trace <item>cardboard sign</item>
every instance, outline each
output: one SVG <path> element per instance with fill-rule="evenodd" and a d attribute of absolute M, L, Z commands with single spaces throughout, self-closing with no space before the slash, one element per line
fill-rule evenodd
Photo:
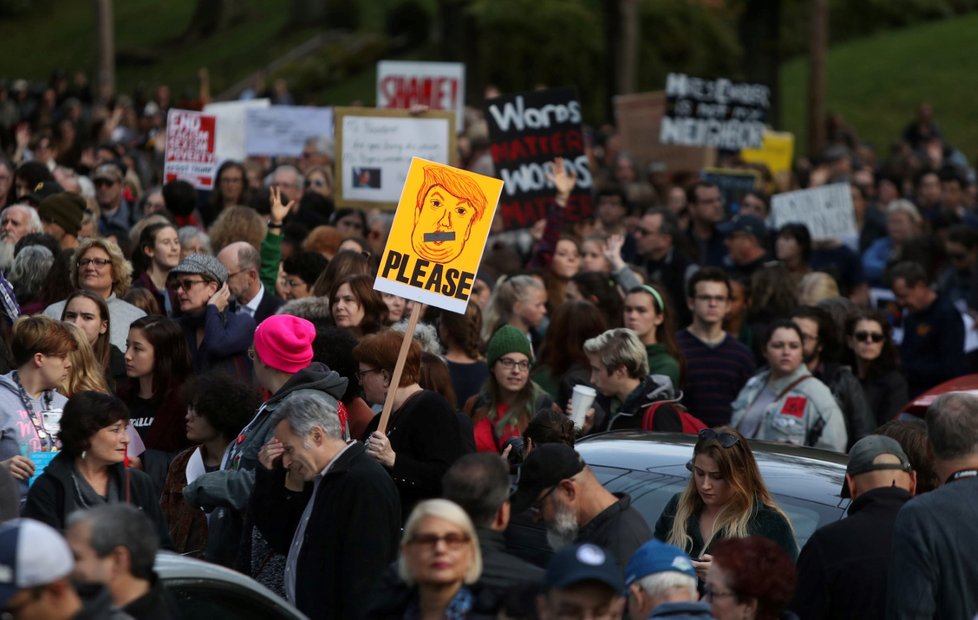
<path fill-rule="evenodd" d="M 253 108 L 245 110 L 245 152 L 249 155 L 300 157 L 307 139 L 319 136 L 331 137 L 333 133 L 333 113 L 331 108 L 295 106 L 272 106 L 265 108 Z"/>
<path fill-rule="evenodd" d="M 644 170 L 650 163 L 663 164 L 667 172 L 695 172 L 714 165 L 716 158 L 716 150 L 711 147 L 695 147 L 659 143 L 659 138 L 662 120 L 666 110 L 667 101 L 664 92 L 655 92 L 614 96 L 616 123 L 622 143 L 622 149 L 635 157 L 640 168 Z"/>
<path fill-rule="evenodd" d="M 784 224 L 794 222 L 806 224 L 813 240 L 836 240 L 857 234 L 849 183 L 838 183 L 812 189 L 776 194 L 771 201 L 771 209 L 776 229 Z"/>
<path fill-rule="evenodd" d="M 464 127 L 465 65 L 460 63 L 380 61 L 377 66 L 377 109 L 409 109 L 415 105 L 426 105 L 430 110 L 453 111 L 456 115 L 456 127 Z"/>
<path fill-rule="evenodd" d="M 737 150 L 748 147 L 757 148 L 761 146 L 765 118 L 770 105 L 770 88 L 764 84 L 735 83 L 723 78 L 711 80 L 671 72 L 667 77 L 665 92 L 668 102 L 668 111 L 661 124 L 660 141 L 664 144 L 681 144 L 691 146 L 714 146 L 720 149 Z"/>
<path fill-rule="evenodd" d="M 415 157 L 412 160 L 374 285 L 376 290 L 458 313 L 464 314 L 503 186 L 503 181 Z"/>
<path fill-rule="evenodd" d="M 204 107 L 204 113 L 215 116 L 218 121 L 219 130 L 215 146 L 215 152 L 218 163 L 229 159 L 239 161 L 243 161 L 247 155 L 245 144 L 246 126 L 246 113 L 247 109 L 266 108 L 270 106 L 270 100 L 266 98 L 241 101 L 234 101 L 211 103 Z"/>
<path fill-rule="evenodd" d="M 368 108 L 336 108 L 336 204 L 342 207 L 395 209 L 401 194 L 413 156 L 445 164 L 454 164 L 457 157 L 455 138 L 455 115 L 450 112 L 429 112 L 419 115 L 397 110 L 376 110 Z"/>
<path fill-rule="evenodd" d="M 776 132 L 765 129 L 763 133 L 761 146 L 756 149 L 742 149 L 740 155 L 743 162 L 764 164 L 774 176 L 791 172 L 794 144 L 794 135 L 788 132 Z"/>
<path fill-rule="evenodd" d="M 701 174 L 701 178 L 705 181 L 713 183 L 718 186 L 724 199 L 724 203 L 729 211 L 735 213 L 739 211 L 739 206 L 746 193 L 756 190 L 760 179 L 760 173 L 755 170 L 717 168 L 705 168 Z"/>
<path fill-rule="evenodd" d="M 215 155 L 217 120 L 214 116 L 194 111 L 170 109 L 167 118 L 164 177 L 165 182 L 181 179 L 190 182 L 196 189 L 212 190 L 218 161 Z"/>
<path fill-rule="evenodd" d="M 581 109 L 576 90 L 572 88 L 559 88 L 499 97 L 486 102 L 485 115 L 489 128 L 491 151 L 497 174 L 504 182 L 504 193 L 499 206 L 507 228 L 525 228 L 546 217 L 546 208 L 553 203 L 555 192 L 553 186 L 546 178 L 547 163 L 562 156 L 566 166 L 577 174 L 577 182 L 566 207 L 565 220 L 575 221 L 591 213 L 591 190 L 593 182 L 588 165 L 581 125 Z"/>

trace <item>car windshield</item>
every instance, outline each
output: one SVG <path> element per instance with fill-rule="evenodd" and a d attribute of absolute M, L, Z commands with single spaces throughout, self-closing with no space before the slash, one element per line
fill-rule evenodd
<path fill-rule="evenodd" d="M 642 515 L 652 529 L 669 500 L 687 486 L 688 478 L 668 474 L 639 471 L 595 465 L 590 465 L 591 468 L 601 483 L 610 491 L 628 493 L 632 499 L 632 504 Z M 774 494 L 775 500 L 788 515 L 794 528 L 797 542 L 800 549 L 819 526 L 837 520 L 841 517 L 841 510 L 833 506 L 826 506 L 795 497 Z"/>

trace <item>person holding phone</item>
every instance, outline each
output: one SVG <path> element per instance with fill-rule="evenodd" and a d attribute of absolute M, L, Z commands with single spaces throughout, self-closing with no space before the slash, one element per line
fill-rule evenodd
<path fill-rule="evenodd" d="M 790 518 L 774 501 L 761 476 L 751 449 L 743 435 L 729 426 L 701 430 L 691 459 L 686 465 L 692 474 L 685 489 L 673 497 L 665 507 L 655 526 L 654 538 L 681 548 L 689 554 L 701 580 L 705 578 L 712 561 L 711 546 L 717 540 L 762 535 L 779 544 L 794 560 L 798 555 L 798 548 Z"/>
<path fill-rule="evenodd" d="M 60 413 L 68 399 L 55 390 L 66 378 L 71 367 L 70 354 L 77 346 L 66 325 L 44 316 L 18 318 L 12 328 L 11 350 L 17 369 L 0 376 L 0 465 L 7 469 L 19 483 L 21 500 L 26 496 L 29 480 L 35 473 L 35 465 L 30 458 L 30 453 L 53 450 L 57 447 L 56 436 L 58 428 L 45 425 L 45 412 Z"/>
<path fill-rule="evenodd" d="M 247 355 L 256 326 L 254 319 L 246 314 L 228 312 L 230 293 L 227 283 L 228 271 L 216 257 L 204 254 L 192 254 L 183 259 L 170 273 L 169 278 L 176 292 L 180 310 L 183 315 L 178 319 L 185 334 L 194 374 L 199 374 L 211 369 L 218 368 L 245 382 L 251 381 L 251 365 Z"/>

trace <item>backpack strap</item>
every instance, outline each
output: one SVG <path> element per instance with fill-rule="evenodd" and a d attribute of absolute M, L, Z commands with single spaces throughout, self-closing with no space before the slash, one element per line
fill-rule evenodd
<path fill-rule="evenodd" d="M 803 382 L 813 377 L 809 374 L 798 378 L 787 386 L 779 393 L 775 399 L 775 402 L 779 401 L 789 392 L 798 385 Z"/>

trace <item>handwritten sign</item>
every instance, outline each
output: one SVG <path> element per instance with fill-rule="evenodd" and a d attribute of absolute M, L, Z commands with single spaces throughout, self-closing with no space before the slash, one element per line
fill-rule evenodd
<path fill-rule="evenodd" d="M 218 162 L 230 159 L 239 161 L 244 160 L 247 155 L 245 146 L 246 120 L 246 113 L 247 109 L 266 108 L 270 106 L 270 100 L 266 98 L 241 101 L 234 101 L 210 103 L 204 107 L 204 113 L 212 115 L 217 118 L 219 129 L 215 146 L 215 154 Z"/>
<path fill-rule="evenodd" d="M 167 122 L 164 173 L 165 183 L 178 179 L 186 180 L 199 189 L 213 189 L 217 163 L 215 152 L 217 121 L 214 116 L 194 111 L 171 109 L 168 113 Z"/>
<path fill-rule="evenodd" d="M 481 259 L 503 185 L 500 180 L 418 158 L 412 158 L 374 285 L 376 290 L 458 313 L 464 313 Z"/>
<path fill-rule="evenodd" d="M 465 65 L 460 63 L 390 61 L 379 61 L 377 67 L 377 109 L 409 109 L 415 105 L 425 105 L 431 110 L 453 111 L 456 115 L 456 127 L 464 127 Z"/>
<path fill-rule="evenodd" d="M 849 185 L 844 182 L 811 189 L 784 193 L 772 197 L 771 206 L 775 227 L 779 227 L 787 223 L 801 223 L 806 225 L 814 240 L 822 240 L 839 239 L 857 234 L 854 213 Z"/>
<path fill-rule="evenodd" d="M 333 135 L 333 116 L 331 108 L 321 107 L 289 106 L 272 106 L 264 108 L 250 108 L 245 110 L 245 151 L 249 155 L 300 157 L 307 139 L 318 136 L 325 136 L 329 137 Z"/>
<path fill-rule="evenodd" d="M 705 168 L 700 175 L 703 180 L 717 185 L 728 208 L 734 212 L 739 211 L 739 206 L 744 196 L 757 188 L 761 175 L 755 170 L 750 170 L 719 168 Z"/>
<path fill-rule="evenodd" d="M 661 124 L 660 141 L 664 144 L 681 144 L 691 146 L 714 146 L 721 149 L 736 150 L 747 147 L 761 147 L 765 118 L 770 105 L 770 88 L 764 84 L 734 83 L 727 79 L 709 80 L 671 72 L 667 77 L 665 92 L 668 102 L 668 111 Z"/>
<path fill-rule="evenodd" d="M 493 98 L 486 102 L 485 114 L 489 127 L 491 151 L 497 174 L 505 182 L 500 207 L 507 228 L 524 228 L 545 217 L 547 207 L 554 202 L 554 187 L 546 178 L 547 164 L 556 157 L 563 157 L 566 166 L 577 174 L 577 182 L 566 207 L 566 219 L 573 222 L 591 213 L 592 176 L 589 170 L 581 124 L 581 109 L 576 90 L 572 88 L 560 88 Z"/>
<path fill-rule="evenodd" d="M 456 158 L 455 135 L 455 115 L 450 112 L 429 112 L 415 116 L 403 111 L 362 108 L 336 108 L 337 205 L 347 207 L 372 208 L 394 208 L 397 204 L 407 177 L 412 158 L 418 157 L 444 164 L 453 164 Z"/>

